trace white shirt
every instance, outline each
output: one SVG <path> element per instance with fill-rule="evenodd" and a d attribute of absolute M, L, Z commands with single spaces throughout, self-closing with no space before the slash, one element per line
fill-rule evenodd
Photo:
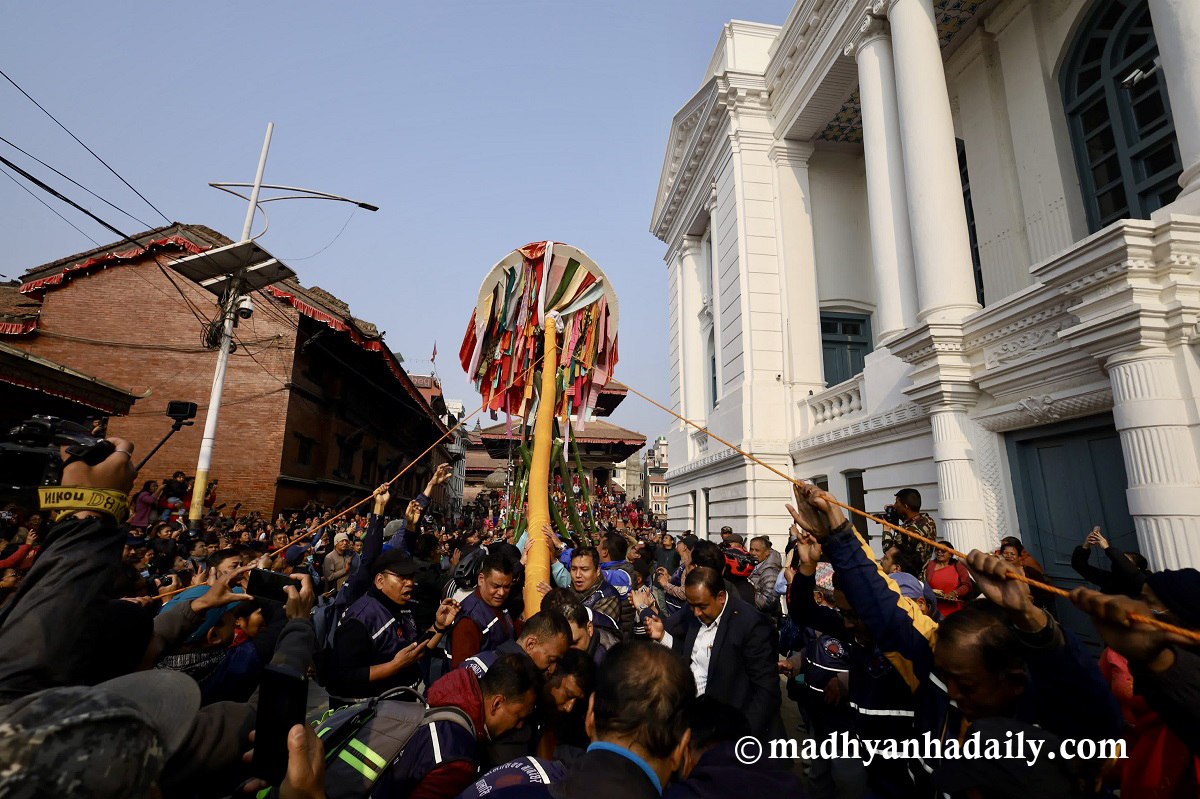
<path fill-rule="evenodd" d="M 690 658 L 690 667 L 694 677 L 697 695 L 703 695 L 706 689 L 708 674 L 712 651 L 717 633 L 724 611 L 728 604 L 728 597 L 720 614 L 711 624 L 700 623 L 700 628 L 696 636 Z M 660 643 L 668 647 L 672 647 L 673 639 L 670 634 L 665 632 Z"/>

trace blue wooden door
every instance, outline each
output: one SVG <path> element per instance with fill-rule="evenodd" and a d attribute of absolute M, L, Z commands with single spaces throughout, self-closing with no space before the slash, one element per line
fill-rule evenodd
<path fill-rule="evenodd" d="M 1008 434 L 1008 444 L 1020 526 L 1019 536 L 1028 551 L 1042 564 L 1052 585 L 1068 590 L 1087 583 L 1070 567 L 1071 554 L 1097 524 L 1111 544 L 1125 551 L 1137 551 L 1135 528 L 1126 503 L 1127 484 L 1120 441 L 1110 413 L 1097 417 Z M 1059 620 L 1095 647 L 1100 643 L 1088 618 L 1062 597 L 1057 599 L 1054 610 Z M 1095 549 L 1091 554 L 1092 564 L 1108 568 L 1107 557 Z"/>

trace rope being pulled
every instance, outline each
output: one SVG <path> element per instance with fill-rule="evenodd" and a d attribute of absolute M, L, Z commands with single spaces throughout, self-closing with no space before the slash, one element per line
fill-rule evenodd
<path fill-rule="evenodd" d="M 295 544 L 314 535 L 320 530 L 374 499 L 374 494 L 371 494 L 315 527 L 302 533 L 280 547 L 265 553 L 273 558 Z M 464 417 L 435 441 L 383 485 L 390 486 L 394 483 L 443 441 L 472 418 L 487 408 L 485 403 Z M 544 355 L 535 359 L 526 369 L 514 376 L 505 389 L 512 388 L 519 376 L 534 370 L 543 359 Z M 188 586 L 158 595 L 159 598 L 169 597 L 187 590 L 194 586 Z"/>
<path fill-rule="evenodd" d="M 803 482 L 799 481 L 670 409 L 625 384 L 630 392 L 728 447 L 736 452 L 797 486 L 804 486 Z M 966 555 L 945 544 L 924 537 L 915 532 L 891 523 L 872 514 L 847 505 L 835 499 L 826 492 L 823 499 L 845 510 L 866 518 L 896 532 L 965 560 Z M 1126 617 L 1132 621 L 1156 627 L 1200 643 L 1200 631 L 1186 629 L 1152 617 L 1131 613 Z M 1007 572 L 1006 577 L 1063 597 L 1070 597 L 1070 592 L 1014 572 Z"/>

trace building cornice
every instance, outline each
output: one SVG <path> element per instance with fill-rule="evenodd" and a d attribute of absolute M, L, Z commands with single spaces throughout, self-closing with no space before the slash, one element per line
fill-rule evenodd
<path fill-rule="evenodd" d="M 777 138 L 811 139 L 826 127 L 857 85 L 857 66 L 854 59 L 843 54 L 846 43 L 856 36 L 870 5 L 869 0 L 804 0 L 789 17 L 766 70 L 766 80 L 772 97 L 772 126 Z"/>
<path fill-rule="evenodd" d="M 812 142 L 800 142 L 789 140 L 776 140 L 768 150 L 768 157 L 775 165 L 797 168 L 807 168 L 815 147 Z"/>
<path fill-rule="evenodd" d="M 1168 217 L 1165 221 L 1123 220 L 1097 233 L 1070 250 L 1033 270 L 1034 277 L 1074 302 L 1070 311 L 1077 321 L 1057 334 L 1068 343 L 1102 361 L 1114 355 L 1136 349 L 1153 349 L 1196 340 L 1200 309 L 1200 222 L 1192 217 Z"/>
<path fill-rule="evenodd" d="M 715 466 L 734 459 L 745 460 L 748 467 L 754 467 L 754 463 L 731 448 L 725 447 L 702 458 L 695 459 L 684 465 L 666 473 L 665 477 L 668 482 L 702 471 L 706 471 Z M 743 442 L 739 447 L 757 457 L 768 461 L 788 458 L 788 442 L 780 440 L 764 440 L 760 441 Z"/>
<path fill-rule="evenodd" d="M 1083 417 L 1113 409 L 1113 395 L 1111 384 L 1090 385 L 1083 390 L 1046 393 L 1036 392 L 1021 400 L 971 416 L 973 421 L 986 430 L 993 432 L 1002 432 Z"/>
<path fill-rule="evenodd" d="M 676 114 L 673 121 L 666 155 L 651 220 L 650 232 L 665 241 L 685 196 L 692 188 L 698 167 L 717 136 L 717 126 L 726 113 L 725 101 L 720 97 L 718 82 L 714 77 Z"/>

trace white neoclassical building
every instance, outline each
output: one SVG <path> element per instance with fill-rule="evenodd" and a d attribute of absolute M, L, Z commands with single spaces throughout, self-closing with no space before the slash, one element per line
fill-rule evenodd
<path fill-rule="evenodd" d="M 994 547 L 1004 535 L 1019 535 L 1053 578 L 1068 581 L 1070 550 L 1098 523 L 1116 545 L 1140 549 L 1156 567 L 1200 566 L 1200 55 L 1200 2 L 1193 0 L 799 0 L 782 27 L 734 21 L 724 27 L 699 89 L 674 117 L 650 230 L 665 243 L 669 282 L 672 400 L 677 411 L 783 471 L 820 482 L 865 510 L 879 510 L 904 486 L 918 487 L 942 531 L 961 549 Z M 670 528 L 715 532 L 722 525 L 782 539 L 790 485 L 714 440 L 679 424 L 670 431 Z"/>

